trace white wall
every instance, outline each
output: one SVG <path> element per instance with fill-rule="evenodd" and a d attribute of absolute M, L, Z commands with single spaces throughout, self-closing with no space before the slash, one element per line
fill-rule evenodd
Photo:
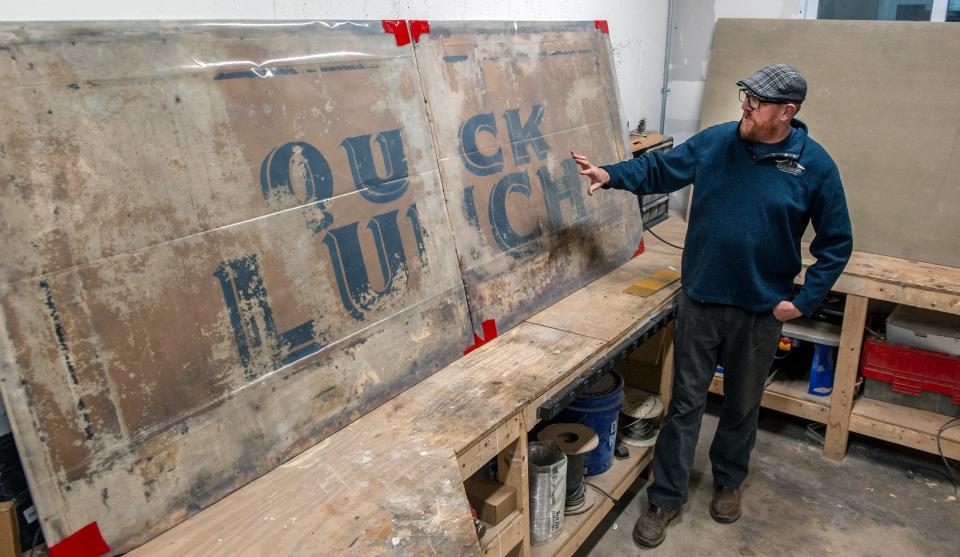
<path fill-rule="evenodd" d="M 668 89 L 664 133 L 673 136 L 675 145 L 681 143 L 700 130 L 700 113 L 712 43 L 714 25 L 718 18 L 737 18 L 802 19 L 812 12 L 814 18 L 818 2 L 814 0 L 673 0 L 673 12 Z M 670 208 L 681 215 L 685 215 L 688 203 L 689 187 L 671 194 Z M 736 102 L 734 84 L 731 84 L 731 102 Z"/>
<path fill-rule="evenodd" d="M 701 102 L 706 79 L 714 25 L 718 18 L 804 19 L 809 10 L 816 10 L 816 3 L 809 0 L 673 0 L 673 34 L 671 38 L 670 71 L 668 86 L 670 90 L 667 102 L 665 132 L 674 136 L 675 143 L 681 143 L 699 130 Z M 736 93 L 731 83 L 731 96 Z"/>
<path fill-rule="evenodd" d="M 0 0 L 0 20 L 91 20 L 158 19 L 327 19 L 540 20 L 608 20 L 625 120 L 632 126 L 643 116 L 652 124 L 660 120 L 660 95 L 666 34 L 667 0 L 338 0 L 155 0 L 151 1 L 123 0 Z"/>

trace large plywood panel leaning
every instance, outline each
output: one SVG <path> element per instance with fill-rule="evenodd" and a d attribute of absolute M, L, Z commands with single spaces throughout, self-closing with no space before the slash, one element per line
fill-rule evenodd
<path fill-rule="evenodd" d="M 859 251 L 960 267 L 960 112 L 956 108 L 960 83 L 960 26 L 951 23 L 848 21 L 720 20 L 716 26 L 701 119 L 701 128 L 740 117 L 736 82 L 768 63 L 793 63 L 809 81 L 808 97 L 798 117 L 809 125 L 811 136 L 826 148 L 839 166 L 854 227 L 854 246 Z"/>
<path fill-rule="evenodd" d="M 0 261 L 0 339 L 3 391 L 48 541 L 54 543 L 95 521 L 114 551 L 124 551 L 152 537 L 269 470 L 456 358 L 471 341 L 469 318 L 412 47 L 400 47 L 378 22 L 23 24 L 0 25 L 0 121 L 0 234 L 4 239 Z"/>
<path fill-rule="evenodd" d="M 474 326 L 479 332 L 482 322 L 493 319 L 500 330 L 507 329 L 629 259 L 638 247 L 642 231 L 636 197 L 627 194 L 587 197 L 569 150 L 583 151 L 599 164 L 628 158 L 608 35 L 592 22 L 429 22 L 429 34 L 421 36 L 415 46 L 436 144 L 445 193 Z"/>

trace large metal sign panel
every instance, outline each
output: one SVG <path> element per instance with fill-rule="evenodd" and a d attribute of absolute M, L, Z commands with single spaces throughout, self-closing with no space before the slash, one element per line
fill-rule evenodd
<path fill-rule="evenodd" d="M 413 52 L 378 22 L 25 24 L 0 26 L 0 121 L 0 234 L 4 239 L 0 261 L 0 345 L 3 391 L 48 541 L 54 543 L 93 521 L 116 552 L 141 543 L 270 469 L 456 358 L 471 341 L 469 318 Z"/>
<path fill-rule="evenodd" d="M 617 191 L 588 198 L 569 150 L 584 152 L 599 164 L 628 158 L 608 37 L 594 22 L 429 22 L 429 31 L 415 46 L 437 148 L 446 199 L 475 329 L 492 319 L 501 330 L 510 327 L 629 259 L 642 239 L 637 197 Z"/>

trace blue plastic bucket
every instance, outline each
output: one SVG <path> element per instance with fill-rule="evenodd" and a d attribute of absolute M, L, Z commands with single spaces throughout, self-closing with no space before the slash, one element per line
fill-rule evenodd
<path fill-rule="evenodd" d="M 597 433 L 599 442 L 597 447 L 585 456 L 585 475 L 590 476 L 598 475 L 608 470 L 612 465 L 617 433 L 618 417 L 623 405 L 624 395 L 624 383 L 622 377 L 612 370 L 603 374 L 556 417 L 555 422 L 562 423 L 582 423 Z"/>

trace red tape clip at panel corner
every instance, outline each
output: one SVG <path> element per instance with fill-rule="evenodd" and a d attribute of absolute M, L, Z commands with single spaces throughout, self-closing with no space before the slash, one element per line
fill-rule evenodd
<path fill-rule="evenodd" d="M 600 30 L 604 34 L 609 34 L 608 24 L 607 20 L 595 20 L 595 28 Z"/>
<path fill-rule="evenodd" d="M 412 36 L 414 42 L 418 44 L 421 35 L 426 34 L 430 32 L 429 22 L 425 20 L 410 20 L 409 23 Z"/>
<path fill-rule="evenodd" d="M 49 554 L 53 557 L 99 557 L 110 552 L 110 548 L 104 540 L 96 522 L 92 522 L 49 548 Z"/>
<path fill-rule="evenodd" d="M 494 319 L 490 319 L 482 322 L 482 329 L 484 337 L 482 338 L 475 333 L 473 334 L 475 343 L 471 346 L 464 350 L 463 354 L 466 355 L 483 345 L 497 337 L 498 334 L 496 324 Z"/>
<path fill-rule="evenodd" d="M 644 253 L 645 249 L 644 239 L 642 237 L 641 240 L 637 249 L 630 258 L 634 258 Z"/>
<path fill-rule="evenodd" d="M 382 20 L 382 25 L 385 32 L 389 34 L 394 34 L 397 46 L 403 46 L 410 43 L 410 37 L 406 21 L 404 20 Z"/>

